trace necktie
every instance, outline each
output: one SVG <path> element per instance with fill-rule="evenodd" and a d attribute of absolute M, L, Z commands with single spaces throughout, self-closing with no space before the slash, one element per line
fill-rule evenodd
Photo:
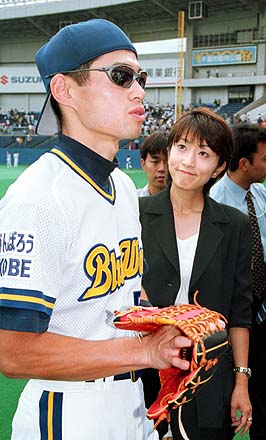
<path fill-rule="evenodd" d="M 252 195 L 251 191 L 247 191 L 246 198 L 247 203 L 248 213 L 250 220 L 252 232 L 252 274 L 253 290 L 253 294 L 263 300 L 265 295 L 266 287 L 266 266 L 264 261 L 264 257 L 263 250 L 260 233 L 255 208 L 253 202 Z"/>
<path fill-rule="evenodd" d="M 256 320 L 258 324 L 260 324 L 264 321 L 266 320 L 266 301 L 264 298 L 264 301 L 257 315 Z"/>

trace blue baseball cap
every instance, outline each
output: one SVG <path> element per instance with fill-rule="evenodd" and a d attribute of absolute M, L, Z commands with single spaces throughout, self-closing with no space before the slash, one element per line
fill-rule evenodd
<path fill-rule="evenodd" d="M 70 25 L 63 28 L 58 32 L 43 46 L 38 50 L 35 56 L 35 60 L 46 89 L 47 95 L 36 128 L 36 133 L 43 135 L 52 135 L 57 133 L 60 129 L 59 122 L 51 106 L 51 99 L 50 82 L 53 75 L 61 72 L 74 70 L 80 65 L 96 58 L 106 53 L 118 50 L 128 50 L 132 51 L 137 55 L 136 50 L 132 43 L 125 33 L 117 26 L 109 21 L 101 19 L 94 19 Z"/>

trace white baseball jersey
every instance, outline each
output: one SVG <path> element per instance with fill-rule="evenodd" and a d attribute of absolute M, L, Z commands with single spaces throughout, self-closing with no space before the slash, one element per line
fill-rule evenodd
<path fill-rule="evenodd" d="M 80 144 L 64 136 L 60 136 L 60 145 L 44 155 L 26 170 L 9 189 L 0 203 L 0 305 L 8 309 L 6 320 L 0 323 L 0 327 L 13 330 L 41 332 L 46 330 L 55 333 L 90 340 L 110 339 L 130 334 L 115 328 L 113 324 L 113 312 L 136 304 L 140 295 L 143 266 L 143 253 L 141 240 L 137 196 L 133 182 L 112 163 Z M 37 403 L 32 396 L 29 404 L 39 408 L 36 412 L 36 427 L 41 419 L 38 413 L 42 407 L 43 392 L 64 392 L 72 383 L 31 380 L 24 393 L 28 395 L 30 386 L 30 396 L 38 395 Z M 26 399 L 25 395 L 16 415 L 13 430 L 14 439 L 24 439 L 14 433 L 23 430 L 20 424 Z M 63 423 L 64 439 L 73 440 L 66 429 Z M 100 431 L 96 430 L 95 437 L 78 435 L 77 439 L 96 438 Z M 45 439 L 50 437 L 31 437 L 28 430 L 24 438 Z M 112 382 L 117 387 L 120 382 L 132 384 L 130 380 Z M 122 438 L 135 440 L 139 437 L 125 436 L 121 432 Z M 142 424 L 149 426 L 142 413 Z M 64 409 L 61 401 L 61 414 L 64 421 Z M 143 394 L 137 404 L 143 406 Z M 145 438 L 154 439 L 153 434 L 148 434 Z M 131 423 L 140 423 L 132 417 Z M 90 383 L 90 390 L 96 384 Z M 51 407 L 56 408 L 55 401 Z"/>

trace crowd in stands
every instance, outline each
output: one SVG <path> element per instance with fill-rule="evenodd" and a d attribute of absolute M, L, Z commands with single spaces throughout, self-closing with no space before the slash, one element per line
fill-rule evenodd
<path fill-rule="evenodd" d="M 0 113 L 0 133 L 13 135 L 15 133 L 19 133 L 23 135 L 30 135 L 35 133 L 35 128 L 38 117 L 38 114 L 33 112 L 28 113 L 24 111 L 19 111 L 16 109 L 10 109 L 6 114 Z"/>
<path fill-rule="evenodd" d="M 167 135 L 174 122 L 175 118 L 175 106 L 168 104 L 164 106 L 161 106 L 157 103 L 156 105 L 146 102 L 145 105 L 146 115 L 146 119 L 143 125 L 142 132 L 143 136 L 147 136 L 151 134 L 156 131 L 161 131 Z"/>
<path fill-rule="evenodd" d="M 39 114 L 35 112 L 18 111 L 17 109 L 11 109 L 5 114 L 0 113 L 0 134 L 12 136 L 12 142 L 22 147 L 33 147 L 38 145 L 38 142 L 35 142 L 35 128 Z M 145 137 L 157 131 L 159 131 L 167 135 L 174 123 L 176 117 L 175 110 L 175 106 L 170 104 L 162 105 L 145 102 L 146 118 L 142 128 L 142 134 L 140 138 L 129 141 L 125 140 L 120 142 L 120 148 L 125 149 L 139 149 Z M 230 104 L 222 105 L 220 100 L 216 100 L 211 104 L 202 103 L 200 98 L 199 101 L 188 108 L 183 108 L 183 110 L 188 110 L 193 107 L 198 106 L 208 106 L 223 117 L 230 126 L 243 122 L 250 122 L 247 112 L 239 117 L 235 111 L 240 109 L 243 103 L 239 107 L 233 106 L 230 113 Z M 257 123 L 266 127 L 266 117 L 259 115 Z"/>

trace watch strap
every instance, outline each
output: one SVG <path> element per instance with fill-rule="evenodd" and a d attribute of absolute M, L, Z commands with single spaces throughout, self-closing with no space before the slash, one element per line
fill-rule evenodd
<path fill-rule="evenodd" d="M 236 373 L 242 373 L 246 374 L 249 379 L 251 376 L 251 369 L 247 367 L 236 367 L 232 370 Z"/>

